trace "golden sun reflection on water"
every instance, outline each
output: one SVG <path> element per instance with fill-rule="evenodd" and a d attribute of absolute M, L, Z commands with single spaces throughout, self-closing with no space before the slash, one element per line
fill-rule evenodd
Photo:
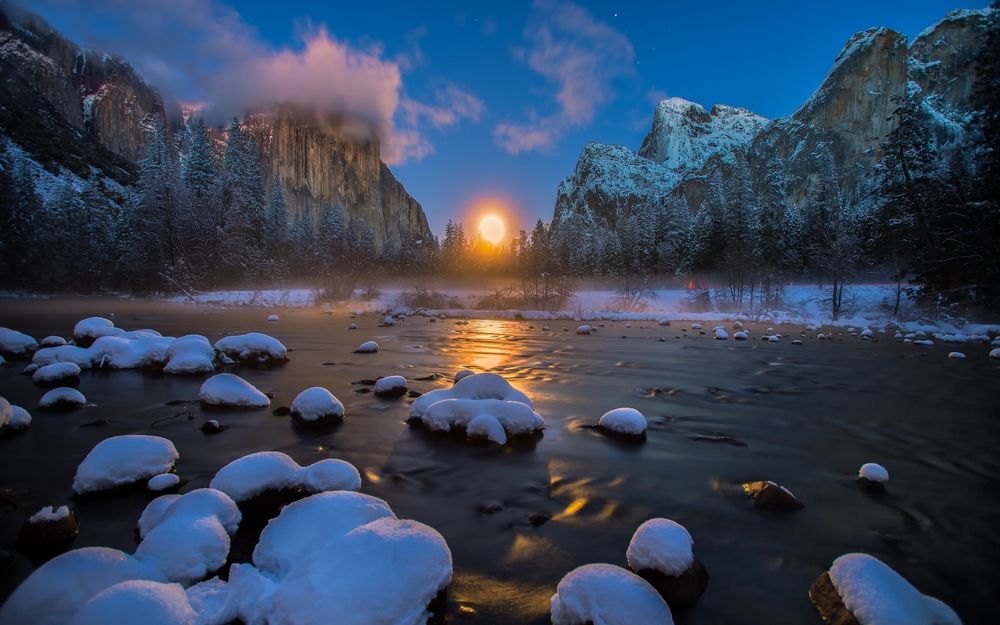
<path fill-rule="evenodd" d="M 550 599 L 555 589 L 550 587 L 488 577 L 477 573 L 457 571 L 449 591 L 459 604 L 471 604 L 476 611 L 486 611 L 508 615 L 516 615 L 521 622 L 533 620 L 549 613 L 550 607 Z"/>

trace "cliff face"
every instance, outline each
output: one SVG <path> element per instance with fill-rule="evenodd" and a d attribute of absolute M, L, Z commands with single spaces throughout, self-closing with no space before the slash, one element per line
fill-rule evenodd
<path fill-rule="evenodd" d="M 125 186 L 134 182 L 137 162 L 142 158 L 152 122 L 158 116 L 166 119 L 169 127 L 181 132 L 175 143 L 184 151 L 184 121 L 168 117 L 161 95 L 120 58 L 80 48 L 57 33 L 36 15 L 0 6 L 0 140 L 4 135 L 55 175 L 63 168 L 86 180 L 95 170 Z M 378 250 L 397 249 L 404 236 L 417 241 L 432 236 L 420 204 L 404 189 L 381 160 L 378 140 L 359 140 L 308 120 L 312 118 L 282 109 L 248 118 L 246 126 L 260 146 L 266 185 L 280 178 L 291 212 L 318 211 L 324 203 L 342 203 L 346 216 L 364 219 L 372 227 Z"/>
<path fill-rule="evenodd" d="M 665 193 L 685 200 L 691 212 L 699 210 L 708 177 L 717 171 L 725 181 L 736 159 L 744 159 L 755 179 L 778 162 L 788 177 L 787 202 L 791 207 L 803 204 L 816 171 L 815 152 L 822 145 L 831 149 L 845 196 L 857 199 L 869 191 L 875 180 L 873 167 L 881 156 L 879 147 L 894 125 L 891 119 L 898 97 L 915 94 L 934 125 L 939 139 L 947 142 L 961 133 L 961 124 L 972 109 L 970 99 L 976 75 L 969 69 L 979 50 L 989 10 L 953 12 L 918 36 L 909 48 L 903 35 L 881 27 L 855 34 L 846 44 L 816 92 L 792 115 L 769 122 L 743 109 L 715 106 L 710 115 L 701 106 L 675 98 L 657 104 L 652 127 L 638 154 L 622 147 L 587 145 L 574 172 L 559 185 L 553 222 L 557 224 L 567 210 L 587 211 L 612 226 L 623 205 L 662 204 Z M 599 168 L 592 165 L 597 154 L 603 162 Z"/>
<path fill-rule="evenodd" d="M 345 136 L 334 128 L 326 127 L 288 110 L 280 110 L 275 113 L 256 115 L 247 123 L 260 147 L 267 185 L 271 185 L 275 179 L 280 180 L 291 212 L 318 211 L 323 204 L 341 203 L 347 216 L 365 220 L 373 229 L 378 250 L 397 249 L 404 235 L 419 241 L 432 235 L 421 206 L 400 184 L 380 158 L 380 147 L 377 140 L 363 140 Z"/>
<path fill-rule="evenodd" d="M 0 18 L 0 65 L 4 79 L 19 82 L 34 92 L 35 98 L 43 100 L 71 126 L 81 131 L 80 141 L 93 141 L 125 160 L 134 163 L 141 157 L 146 141 L 146 131 L 155 116 L 166 117 L 161 97 L 155 89 L 144 82 L 124 60 L 80 48 L 60 35 L 36 15 L 11 10 Z M 34 114 L 28 103 L 14 99 L 13 94 L 5 93 L 2 97 L 4 106 L 26 116 Z"/>

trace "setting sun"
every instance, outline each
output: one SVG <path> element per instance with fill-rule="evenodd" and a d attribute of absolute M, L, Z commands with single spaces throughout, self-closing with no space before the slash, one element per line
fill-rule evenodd
<path fill-rule="evenodd" d="M 505 225 L 503 219 L 495 214 L 489 214 L 480 219 L 478 229 L 480 234 L 484 240 L 495 245 L 503 241 L 505 233 Z"/>

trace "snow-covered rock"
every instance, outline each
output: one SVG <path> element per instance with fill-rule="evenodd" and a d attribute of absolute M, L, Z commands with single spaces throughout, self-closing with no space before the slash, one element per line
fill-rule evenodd
<path fill-rule="evenodd" d="M 466 433 L 469 438 L 483 438 L 491 442 L 501 445 L 506 444 L 507 440 L 506 430 L 503 425 L 496 417 L 491 414 L 483 412 L 472 418 L 466 425 Z"/>
<path fill-rule="evenodd" d="M 254 407 L 266 407 L 270 405 L 270 401 L 268 397 L 251 384 L 239 376 L 228 373 L 221 373 L 213 376 L 202 384 L 199 394 L 199 398 L 203 404 L 219 406 Z"/>
<path fill-rule="evenodd" d="M 886 468 L 879 464 L 875 463 L 865 463 L 860 468 L 858 476 L 869 481 L 883 483 L 889 481 L 889 473 Z"/>
<path fill-rule="evenodd" d="M 163 371 L 169 374 L 199 374 L 212 372 L 215 368 L 215 350 L 207 338 L 200 335 L 186 335 L 176 339 L 169 344 L 166 351 L 166 362 Z"/>
<path fill-rule="evenodd" d="M 396 320 L 390 315 L 385 315 L 387 316 L 384 316 L 382 321 L 382 325 L 387 326 L 393 326 L 396 324 Z"/>
<path fill-rule="evenodd" d="M 455 428 L 464 429 L 471 438 L 483 436 L 498 443 L 501 439 L 490 418 L 498 422 L 505 430 L 504 442 L 507 436 L 530 434 L 544 428 L 544 419 L 533 410 L 531 401 L 499 375 L 490 373 L 480 373 L 461 377 L 451 388 L 434 390 L 419 397 L 411 404 L 410 415 L 411 420 L 418 420 L 426 427 L 434 431 L 449 431 Z M 469 426 L 474 420 L 477 424 L 470 433 Z"/>
<path fill-rule="evenodd" d="M 777 335 L 771 335 L 766 338 L 770 342 L 775 343 L 780 341 L 780 337 Z"/>
<path fill-rule="evenodd" d="M 0 355 L 10 358 L 18 358 L 26 356 L 35 350 L 39 346 L 34 338 L 26 334 L 4 327 L 0 327 Z"/>
<path fill-rule="evenodd" d="M 39 367 L 61 362 L 67 362 L 74 363 L 82 369 L 90 369 L 93 365 L 93 355 L 89 348 L 85 348 L 74 345 L 64 345 L 64 346 L 44 348 L 35 352 L 32 361 L 33 364 Z"/>
<path fill-rule="evenodd" d="M 341 419 L 344 415 L 344 406 L 330 391 L 321 387 L 312 387 L 299 393 L 293 401 L 290 409 L 292 416 L 306 422 L 326 421 L 332 419 Z"/>
<path fill-rule="evenodd" d="M 79 522 L 75 514 L 66 505 L 57 507 L 53 506 L 44 507 L 29 517 L 28 521 L 21 529 L 17 537 L 17 545 L 19 549 L 36 557 L 47 558 L 62 552 L 69 546 L 79 533 Z"/>
<path fill-rule="evenodd" d="M 717 340 L 727 340 L 729 337 L 729 335 L 725 328 L 721 326 L 714 328 L 714 338 Z"/>
<path fill-rule="evenodd" d="M 158 515 L 146 517 L 146 525 L 142 540 L 136 550 L 135 558 L 159 569 L 167 580 L 188 585 L 219 569 L 225 564 L 230 548 L 230 536 L 235 533 L 241 520 L 241 514 L 235 502 L 228 496 L 220 491 L 209 488 L 194 490 L 172 500 L 161 508 Z"/>
<path fill-rule="evenodd" d="M 591 334 L 592 330 L 592 326 L 584 324 L 577 327 L 576 334 L 581 335 L 587 335 Z"/>
<path fill-rule="evenodd" d="M 742 341 L 749 340 L 750 336 L 748 332 L 744 330 L 740 330 L 733 333 L 733 339 L 738 341 Z"/>
<path fill-rule="evenodd" d="M 4 398 L 0 397 L 0 433 L 7 430 L 14 431 L 19 431 L 28 428 L 32 422 L 32 418 L 29 412 L 20 406 L 9 404 Z"/>
<path fill-rule="evenodd" d="M 73 335 L 76 344 L 82 347 L 87 347 L 98 338 L 106 336 L 119 336 L 124 334 L 124 330 L 115 327 L 114 323 L 109 319 L 101 317 L 90 317 L 80 321 L 74 326 Z"/>
<path fill-rule="evenodd" d="M 57 347 L 62 346 L 67 344 L 66 340 L 59 336 L 52 335 L 44 338 L 38 343 L 39 347 L 43 348 L 48 347 Z"/>
<path fill-rule="evenodd" d="M 62 519 L 70 516 L 70 511 L 68 507 L 64 505 L 57 508 L 53 506 L 47 506 L 40 509 L 29 518 L 28 522 L 34 524 L 38 523 L 58 521 Z"/>
<path fill-rule="evenodd" d="M 669 519 L 655 518 L 643 522 L 633 535 L 626 553 L 627 562 L 633 571 L 639 571 L 643 569 L 651 569 L 669 576 L 677 576 L 688 570 L 694 561 L 693 550 L 693 540 L 687 530 L 681 525 Z"/>
<path fill-rule="evenodd" d="M 250 364 L 277 364 L 287 362 L 287 349 L 280 341 L 268 335 L 254 332 L 240 335 L 227 336 L 216 342 L 214 348 L 219 352 L 237 361 Z"/>
<path fill-rule="evenodd" d="M 966 358 L 966 354 L 962 352 L 954 351 L 948 353 L 948 358 L 955 359 L 964 359 Z"/>
<path fill-rule="evenodd" d="M 647 420 L 641 412 L 633 408 L 627 407 L 622 407 L 608 411 L 601 416 L 598 422 L 598 427 L 610 433 L 636 437 L 645 435 L 646 430 L 648 426 Z"/>
<path fill-rule="evenodd" d="M 39 408 L 47 410 L 67 410 L 84 407 L 86 404 L 86 399 L 82 393 L 75 389 L 67 387 L 60 387 L 51 390 L 44 394 L 39 403 Z"/>
<path fill-rule="evenodd" d="M 949 606 L 937 599 L 923 594 L 887 565 L 870 555 L 861 553 L 850 553 L 838 557 L 833 563 L 828 573 L 822 574 L 813 585 L 809 594 L 825 622 L 849 622 L 851 615 L 862 625 L 962 625 L 959 617 Z"/>
<path fill-rule="evenodd" d="M 378 342 L 371 340 L 361 343 L 355 350 L 354 349 L 355 353 L 373 353 L 378 352 L 379 348 Z"/>
<path fill-rule="evenodd" d="M 794 495 L 790 490 L 772 481 L 762 481 L 747 482 L 742 485 L 744 491 L 751 499 L 754 506 L 762 510 L 779 511 L 788 511 L 800 509 L 805 506 Z"/>
<path fill-rule="evenodd" d="M 191 606 L 186 593 L 181 585 L 147 580 L 128 580 L 109 587 L 94 596 L 79 609 L 67 625 L 131 625 L 135 624 L 150 625 L 201 625 L 197 615 Z"/>
<path fill-rule="evenodd" d="M 150 478 L 147 483 L 148 490 L 155 492 L 159 492 L 171 489 L 177 486 L 180 482 L 180 477 L 174 473 L 161 473 Z"/>
<path fill-rule="evenodd" d="M 34 571 L 14 592 L 0 608 L 0 622 L 4 625 L 66 625 L 87 601 L 102 591 L 124 581 L 142 579 L 157 581 L 166 581 L 158 569 L 118 550 L 100 547 L 87 547 L 62 554 L 50 560 Z"/>
<path fill-rule="evenodd" d="M 180 456 L 172 442 L 162 437 L 145 435 L 123 435 L 109 438 L 100 442 L 91 450 L 78 467 L 73 484 L 74 493 L 80 494 L 103 490 L 133 483 L 169 471 Z"/>
<path fill-rule="evenodd" d="M 989 358 L 992 359 L 997 360 L 995 359 L 1000 359 L 1000 348 L 994 348 L 996 349 L 992 349 L 989 353 Z"/>
<path fill-rule="evenodd" d="M 46 385 L 57 385 L 74 384 L 78 383 L 81 370 L 77 364 L 69 362 L 60 362 L 41 367 L 35 371 L 32 377 L 34 383 Z"/>
<path fill-rule="evenodd" d="M 693 330 L 700 330 L 703 328 L 703 324 L 699 323 L 692 323 L 690 327 Z"/>
<path fill-rule="evenodd" d="M 651 585 L 640 577 L 623 568 L 608 564 L 589 564 L 577 568 L 565 575 L 558 584 L 556 593 L 551 599 L 551 616 L 553 625 L 583 625 L 589 623 L 596 625 L 673 625 L 673 620 L 669 607 Z"/>
<path fill-rule="evenodd" d="M 390 375 L 378 379 L 375 384 L 373 390 L 374 394 L 381 397 L 398 397 L 404 395 L 407 391 L 407 382 L 404 376 L 396 375 Z"/>
<path fill-rule="evenodd" d="M 225 493 L 238 502 L 246 501 L 267 491 L 291 489 L 300 489 L 312 493 L 337 490 L 359 490 L 361 482 L 360 474 L 354 466 L 341 460 L 325 459 L 303 468 L 286 454 L 274 451 L 251 453 L 235 460 L 220 469 L 212 480 L 210 486 Z"/>
<path fill-rule="evenodd" d="M 356 323 L 352 322 L 347 327 L 348 330 L 356 330 L 358 326 L 357 325 Z"/>
<path fill-rule="evenodd" d="M 257 568 L 272 575 L 283 576 L 313 552 L 323 549 L 357 527 L 381 518 L 395 518 L 394 513 L 383 500 L 364 494 L 347 491 L 333 491 L 316 494 L 285 506 L 277 517 L 270 520 L 262 532 L 253 554 L 253 562 Z"/>
<path fill-rule="evenodd" d="M 267 321 L 270 322 L 278 322 L 280 319 L 279 315 L 275 314 L 272 314 L 267 317 Z"/>
<path fill-rule="evenodd" d="M 462 369 L 457 372 L 454 376 L 454 383 L 457 383 L 464 378 L 475 374 L 475 372 L 468 369 Z"/>

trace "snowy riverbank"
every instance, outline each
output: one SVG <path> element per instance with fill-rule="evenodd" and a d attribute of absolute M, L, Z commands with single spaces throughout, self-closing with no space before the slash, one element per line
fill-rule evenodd
<path fill-rule="evenodd" d="M 319 304 L 314 289 L 283 289 L 218 291 L 171 298 L 170 302 L 225 306 L 255 306 L 265 308 L 302 308 L 320 306 L 357 312 L 394 312 L 474 318 L 652 321 L 668 320 L 705 321 L 751 320 L 762 322 L 844 327 L 885 326 L 890 325 L 911 331 L 980 335 L 1000 331 L 1000 323 L 975 322 L 959 317 L 934 318 L 921 310 L 911 300 L 904 298 L 898 317 L 892 315 L 894 285 L 865 284 L 847 287 L 845 297 L 845 312 L 833 321 L 829 311 L 829 290 L 812 285 L 790 286 L 784 290 L 782 304 L 770 310 L 729 310 L 722 292 L 714 294 L 707 306 L 696 308 L 691 301 L 694 292 L 684 289 L 657 289 L 640 312 L 624 312 L 613 290 L 578 290 L 559 311 L 483 309 L 476 304 L 493 294 L 493 290 L 465 288 L 436 290 L 455 304 L 448 308 L 414 308 L 404 304 L 407 287 L 388 287 L 380 289 L 375 297 L 368 299 L 353 299 L 336 304 Z"/>

